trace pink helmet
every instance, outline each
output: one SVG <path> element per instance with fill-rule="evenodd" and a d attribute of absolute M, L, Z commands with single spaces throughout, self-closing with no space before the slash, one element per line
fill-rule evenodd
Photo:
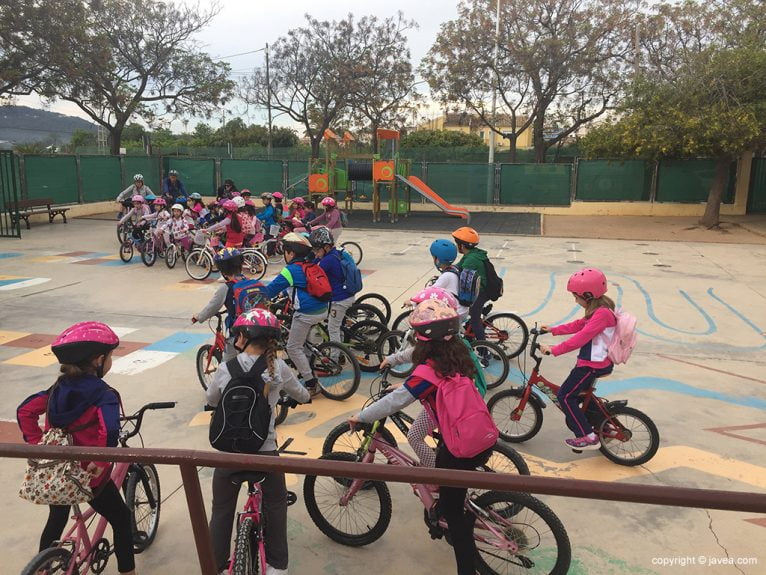
<path fill-rule="evenodd" d="M 78 364 L 109 352 L 119 346 L 120 339 L 108 325 L 98 322 L 81 322 L 73 325 L 64 330 L 56 339 L 50 347 L 61 364 Z"/>
<path fill-rule="evenodd" d="M 157 206 L 166 206 L 167 204 L 165 199 L 162 198 L 158 198 L 154 200 L 153 204 Z"/>
<path fill-rule="evenodd" d="M 328 196 L 321 200 L 321 205 L 328 207 L 333 207 L 336 205 L 336 201 L 331 197 Z"/>
<path fill-rule="evenodd" d="M 137 195 L 132 196 L 131 201 L 134 203 L 145 203 L 145 197 L 139 194 L 135 194 Z"/>
<path fill-rule="evenodd" d="M 424 301 L 431 300 L 438 300 L 443 302 L 457 311 L 458 306 L 458 302 L 455 296 L 445 289 L 438 287 L 429 287 L 420 291 L 411 297 L 410 300 L 413 304 L 418 304 Z"/>
<path fill-rule="evenodd" d="M 238 210 L 237 204 L 232 200 L 226 200 L 222 205 L 223 209 L 227 211 L 234 212 Z"/>
<path fill-rule="evenodd" d="M 272 195 L 273 198 L 278 200 L 282 200 L 284 197 L 284 195 L 280 192 L 274 192 Z"/>
<path fill-rule="evenodd" d="M 417 304 L 409 318 L 409 323 L 415 331 L 418 339 L 423 341 L 440 340 L 445 341 L 450 339 L 459 332 L 460 322 L 456 309 L 440 299 L 427 299 Z"/>
<path fill-rule="evenodd" d="M 569 279 L 567 285 L 567 290 L 581 297 L 587 301 L 603 296 L 607 291 L 607 283 L 606 276 L 599 270 L 595 268 L 585 268 L 573 274 Z"/>
<path fill-rule="evenodd" d="M 256 207 L 255 201 L 248 199 L 246 200 L 245 201 L 245 205 L 250 206 Z"/>
<path fill-rule="evenodd" d="M 191 210 L 198 214 L 203 210 L 203 206 L 200 204 L 195 204 Z"/>
<path fill-rule="evenodd" d="M 279 338 L 281 333 L 281 323 L 274 314 L 265 309 L 256 308 L 241 314 L 234 323 L 231 329 L 232 334 L 236 335 L 242 333 L 249 338 L 266 337 L 275 338 Z"/>
<path fill-rule="evenodd" d="M 303 205 L 305 204 L 305 200 L 301 197 L 297 197 L 293 199 L 292 202 L 299 205 Z"/>

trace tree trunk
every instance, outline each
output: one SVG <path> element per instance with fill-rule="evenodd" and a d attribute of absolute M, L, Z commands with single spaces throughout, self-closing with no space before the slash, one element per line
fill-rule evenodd
<path fill-rule="evenodd" d="M 714 228 L 718 226 L 720 222 L 720 207 L 728 180 L 728 173 L 731 159 L 727 157 L 722 157 L 717 160 L 714 179 L 710 189 L 704 214 L 699 223 L 708 229 Z"/>
<path fill-rule="evenodd" d="M 538 113 L 533 123 L 533 139 L 535 155 L 535 163 L 545 163 L 546 146 L 543 135 L 544 122 L 544 114 Z"/>
<path fill-rule="evenodd" d="M 320 133 L 315 137 L 310 137 L 311 147 L 311 155 L 312 159 L 319 157 L 319 150 L 322 137 L 322 133 Z"/>
<path fill-rule="evenodd" d="M 379 123 L 373 122 L 371 125 L 371 138 L 372 150 L 373 154 L 378 154 L 379 150 L 378 148 L 379 144 L 377 135 L 377 131 L 379 127 Z"/>
<path fill-rule="evenodd" d="M 109 132 L 110 138 L 110 153 L 113 155 L 120 155 L 121 140 L 123 128 L 116 126 L 111 128 Z"/>
<path fill-rule="evenodd" d="M 517 138 L 518 137 L 514 136 L 509 139 L 510 164 L 516 163 L 517 157 Z"/>

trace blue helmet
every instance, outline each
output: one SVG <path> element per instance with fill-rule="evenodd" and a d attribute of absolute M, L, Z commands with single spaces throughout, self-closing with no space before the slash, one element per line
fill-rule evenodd
<path fill-rule="evenodd" d="M 430 245 L 430 253 L 437 261 L 437 265 L 449 265 L 453 263 L 457 257 L 457 246 L 452 242 L 445 239 L 437 239 Z"/>
<path fill-rule="evenodd" d="M 175 203 L 186 204 L 188 200 L 185 196 L 178 196 L 175 201 L 177 202 Z"/>
<path fill-rule="evenodd" d="M 155 195 L 151 193 L 147 194 L 146 193 L 145 199 L 147 202 L 151 202 L 157 199 Z"/>

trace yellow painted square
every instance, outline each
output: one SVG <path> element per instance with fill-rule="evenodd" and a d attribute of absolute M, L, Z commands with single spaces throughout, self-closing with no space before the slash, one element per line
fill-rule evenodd
<path fill-rule="evenodd" d="M 30 335 L 29 333 L 10 331 L 6 331 L 0 330 L 0 346 L 8 342 Z M 9 279 L 11 278 L 0 277 L 0 279 Z"/>
<path fill-rule="evenodd" d="M 189 424 L 189 426 L 198 426 L 209 425 L 212 415 L 212 411 L 204 411 L 196 414 L 192 419 Z"/>
<path fill-rule="evenodd" d="M 56 256 L 43 256 L 39 257 L 30 258 L 26 261 L 37 263 L 43 263 L 58 262 L 70 259 L 72 259 L 68 257 Z"/>
<path fill-rule="evenodd" d="M 14 276 L 4 275 L 0 275 L 0 281 L 6 280 L 21 279 L 25 279 L 25 277 L 23 276 Z"/>
<path fill-rule="evenodd" d="M 56 363 L 57 363 L 57 359 L 49 346 L 48 347 L 37 349 L 14 357 L 3 362 L 5 364 L 38 367 L 47 367 Z"/>

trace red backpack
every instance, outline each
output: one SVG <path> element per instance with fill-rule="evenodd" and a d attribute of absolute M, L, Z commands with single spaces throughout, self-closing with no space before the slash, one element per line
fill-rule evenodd
<path fill-rule="evenodd" d="M 310 262 L 300 262 L 300 265 L 303 270 L 306 277 L 306 290 L 310 295 L 323 302 L 328 302 L 332 300 L 332 288 L 329 280 L 324 270 L 318 264 Z"/>
<path fill-rule="evenodd" d="M 421 364 L 412 373 L 436 385 L 436 415 L 439 431 L 446 446 L 452 455 L 458 458 L 472 458 L 496 444 L 499 436 L 498 430 L 481 396 L 474 383 L 469 377 L 459 374 L 445 378 L 438 375 L 430 365 Z M 431 406 L 423 402 L 429 412 Z"/>

